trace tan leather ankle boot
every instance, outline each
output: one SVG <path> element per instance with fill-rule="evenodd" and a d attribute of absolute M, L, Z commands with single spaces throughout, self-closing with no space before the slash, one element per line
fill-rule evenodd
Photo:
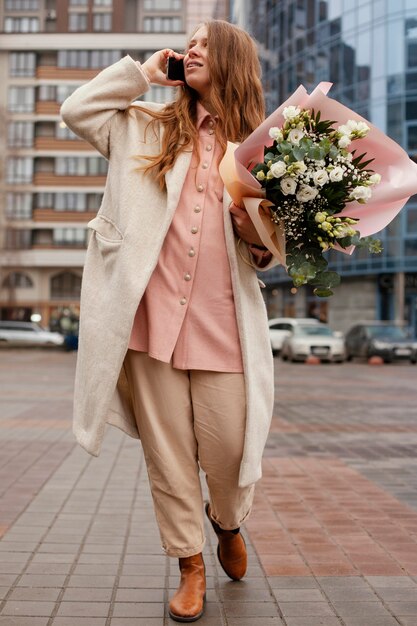
<path fill-rule="evenodd" d="M 223 530 L 211 517 L 210 506 L 208 502 L 205 507 L 206 513 L 217 536 L 219 542 L 217 552 L 219 562 L 226 574 L 233 580 L 239 581 L 246 574 L 247 568 L 247 556 L 246 545 L 243 537 L 240 533 L 238 528 L 234 530 Z"/>
<path fill-rule="evenodd" d="M 198 620 L 202 615 L 204 610 L 206 586 L 204 561 L 201 553 L 188 557 L 179 558 L 179 566 L 181 574 L 180 586 L 172 598 L 169 605 L 169 614 L 172 619 L 179 622 L 192 622 Z"/>

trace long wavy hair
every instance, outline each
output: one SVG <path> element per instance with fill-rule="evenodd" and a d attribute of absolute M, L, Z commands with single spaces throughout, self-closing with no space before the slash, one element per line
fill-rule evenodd
<path fill-rule="evenodd" d="M 200 25 L 193 34 L 203 25 L 207 27 L 208 65 L 211 84 L 210 103 L 219 119 L 216 125 L 216 135 L 224 153 L 227 141 L 242 142 L 265 118 L 265 106 L 263 92 L 260 78 L 261 70 L 255 43 L 248 33 L 236 26 L 221 20 L 213 20 Z M 196 127 L 196 106 L 199 98 L 198 93 L 186 84 L 178 88 L 177 99 L 159 111 L 145 109 L 137 105 L 130 110 L 141 110 L 152 117 L 151 123 L 158 121 L 163 124 L 165 131 L 163 135 L 161 153 L 155 156 L 140 156 L 151 163 L 140 168 L 147 173 L 152 173 L 162 189 L 165 189 L 165 175 L 172 167 L 180 151 L 198 149 L 198 133 Z"/>

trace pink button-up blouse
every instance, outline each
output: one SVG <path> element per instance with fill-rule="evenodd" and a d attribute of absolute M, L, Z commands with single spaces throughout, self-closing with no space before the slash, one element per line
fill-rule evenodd
<path fill-rule="evenodd" d="M 218 171 L 218 162 L 222 152 L 214 133 L 215 121 L 199 102 L 197 108 L 197 127 L 199 135 L 199 155 L 194 152 L 174 217 L 164 242 L 158 261 L 136 313 L 129 343 L 130 349 L 146 352 L 152 357 L 167 363 L 172 362 L 173 367 L 180 369 L 199 369 L 228 372 L 243 372 L 242 360 L 224 231 L 223 214 L 223 184 Z"/>

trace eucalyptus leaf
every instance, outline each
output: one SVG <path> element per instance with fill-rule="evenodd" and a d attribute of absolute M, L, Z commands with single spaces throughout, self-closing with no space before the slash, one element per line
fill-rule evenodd
<path fill-rule="evenodd" d="M 322 288 L 318 287 L 313 290 L 314 295 L 315 295 L 319 297 L 328 297 L 332 295 L 333 295 L 333 291 L 330 289 Z"/>

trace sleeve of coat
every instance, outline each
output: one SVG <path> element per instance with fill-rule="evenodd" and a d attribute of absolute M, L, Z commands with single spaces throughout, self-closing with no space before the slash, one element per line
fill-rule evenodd
<path fill-rule="evenodd" d="M 94 78 L 74 91 L 62 104 L 60 112 L 63 120 L 72 131 L 96 148 L 105 158 L 109 159 L 109 140 L 111 123 L 113 118 L 118 112 L 127 109 L 132 102 L 149 89 L 149 82 L 141 68 L 140 64 L 127 55 L 119 61 L 104 69 Z"/>

